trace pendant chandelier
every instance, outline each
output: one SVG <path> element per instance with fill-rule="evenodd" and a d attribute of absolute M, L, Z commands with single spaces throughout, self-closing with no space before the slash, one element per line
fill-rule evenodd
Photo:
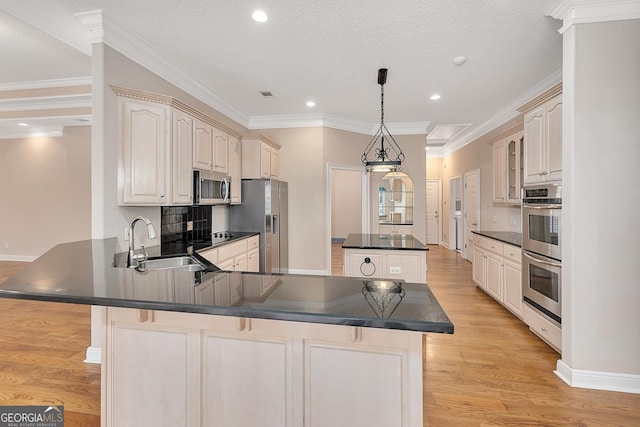
<path fill-rule="evenodd" d="M 384 84 L 386 83 L 387 71 L 386 67 L 378 70 L 378 83 L 381 87 L 381 116 L 380 127 L 367 146 L 361 158 L 362 164 L 364 165 L 367 172 L 394 172 L 399 170 L 405 157 L 400 147 L 397 143 L 384 124 Z M 376 148 L 371 156 L 372 149 L 377 145 L 378 141 L 380 146 Z"/>

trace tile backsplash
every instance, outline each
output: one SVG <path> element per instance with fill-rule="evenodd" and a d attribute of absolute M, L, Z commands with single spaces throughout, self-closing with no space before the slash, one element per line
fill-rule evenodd
<path fill-rule="evenodd" d="M 199 206 L 177 207 L 167 206 L 169 207 L 161 207 L 161 239 L 163 243 L 169 243 L 181 241 L 188 242 L 195 242 L 205 240 L 211 238 L 213 222 L 213 214 L 211 206 Z M 188 230 L 188 223 L 193 222 L 192 230 Z"/>

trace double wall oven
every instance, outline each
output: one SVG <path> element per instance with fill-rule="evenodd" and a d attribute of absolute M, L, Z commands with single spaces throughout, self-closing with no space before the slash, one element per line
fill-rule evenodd
<path fill-rule="evenodd" d="M 522 188 L 523 250 L 523 293 L 524 301 L 529 304 L 555 323 L 561 325 L 561 268 L 562 218 L 562 202 L 561 185 L 547 184 L 526 187 Z"/>

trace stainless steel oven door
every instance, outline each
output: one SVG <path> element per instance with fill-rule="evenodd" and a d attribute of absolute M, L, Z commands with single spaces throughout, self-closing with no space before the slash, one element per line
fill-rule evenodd
<path fill-rule="evenodd" d="M 554 260 L 524 251 L 523 252 L 522 262 L 523 282 L 523 294 L 524 300 L 532 305 L 547 316 L 559 324 L 561 323 L 561 263 Z"/>
<path fill-rule="evenodd" d="M 562 210 L 560 204 L 537 204 L 531 205 L 523 204 L 523 249 L 532 252 L 559 260 L 561 260 L 561 229 L 562 225 L 561 214 Z"/>

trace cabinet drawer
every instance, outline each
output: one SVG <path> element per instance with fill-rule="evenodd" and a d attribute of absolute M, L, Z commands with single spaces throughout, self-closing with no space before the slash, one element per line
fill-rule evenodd
<path fill-rule="evenodd" d="M 503 243 L 500 242 L 493 239 L 486 239 L 486 249 L 501 256 L 503 255 Z"/>
<path fill-rule="evenodd" d="M 218 259 L 222 261 L 226 260 L 230 258 L 234 257 L 247 251 L 247 239 L 242 239 L 242 240 L 224 245 L 218 248 Z"/>
<path fill-rule="evenodd" d="M 527 304 L 525 302 L 523 313 L 524 321 L 529 327 L 532 332 L 533 332 L 558 352 L 561 352 L 562 338 L 561 328 L 552 323 L 536 311 Z"/>
<path fill-rule="evenodd" d="M 521 248 L 510 245 L 506 245 L 505 243 L 504 248 L 504 255 L 505 259 L 508 259 L 519 264 L 521 264 Z"/>
<path fill-rule="evenodd" d="M 214 265 L 218 263 L 218 249 L 216 248 L 214 249 L 210 249 L 198 252 L 198 254 L 210 262 Z"/>
<path fill-rule="evenodd" d="M 253 236 L 248 239 L 247 246 L 247 250 L 251 251 L 253 249 L 257 249 L 259 246 L 259 236 Z"/>
<path fill-rule="evenodd" d="M 485 248 L 486 246 L 486 239 L 483 237 L 476 234 L 473 234 L 473 242 L 474 246 L 482 248 Z"/>

